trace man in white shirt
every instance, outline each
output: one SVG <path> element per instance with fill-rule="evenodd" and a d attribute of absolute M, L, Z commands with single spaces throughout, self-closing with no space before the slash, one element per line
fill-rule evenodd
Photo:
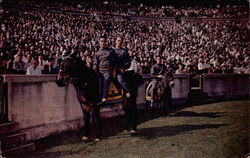
<path fill-rule="evenodd" d="M 34 59 L 31 66 L 28 67 L 26 75 L 39 75 L 43 74 L 41 72 L 41 68 L 37 65 L 39 65 L 39 63 L 38 59 Z"/>
<path fill-rule="evenodd" d="M 39 62 L 38 67 L 42 68 L 40 69 L 43 70 L 44 70 L 44 66 L 48 64 L 44 59 L 44 54 L 42 53 L 40 53 L 38 57 L 38 64 Z"/>
<path fill-rule="evenodd" d="M 132 59 L 130 67 L 126 70 L 129 71 L 134 71 L 136 73 L 140 72 L 139 71 L 139 65 L 136 59 L 136 57 L 133 57 L 133 61 Z"/>

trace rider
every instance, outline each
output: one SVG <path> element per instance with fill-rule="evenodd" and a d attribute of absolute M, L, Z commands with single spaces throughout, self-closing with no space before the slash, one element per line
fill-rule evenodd
<path fill-rule="evenodd" d="M 151 76 L 153 77 L 152 84 L 151 99 L 152 97 L 151 102 L 151 108 L 154 104 L 154 100 L 153 97 L 155 94 L 157 82 L 160 80 L 158 79 L 162 79 L 166 73 L 167 70 L 165 65 L 163 63 L 163 58 L 161 56 L 157 56 L 156 59 L 157 64 L 156 62 L 156 64 L 152 66 L 151 71 Z"/>
<path fill-rule="evenodd" d="M 99 43 L 100 47 L 99 51 L 95 54 L 94 59 L 94 64 L 93 66 L 94 70 L 99 71 L 102 76 L 102 102 L 106 102 L 107 100 L 108 90 L 111 78 L 111 75 L 112 77 L 114 71 L 116 68 L 118 60 L 118 58 L 114 50 L 113 49 L 108 47 L 108 41 L 106 36 L 101 36 L 99 39 Z"/>
<path fill-rule="evenodd" d="M 114 49 L 118 57 L 118 61 L 117 72 L 116 77 L 117 75 L 117 79 L 121 86 L 124 90 L 126 94 L 126 97 L 130 97 L 130 95 L 126 82 L 124 80 L 124 74 L 125 70 L 129 68 L 131 64 L 130 56 L 129 55 L 127 51 L 127 50 L 122 47 L 123 41 L 124 39 L 121 37 L 117 37 L 115 44 L 116 44 Z"/>

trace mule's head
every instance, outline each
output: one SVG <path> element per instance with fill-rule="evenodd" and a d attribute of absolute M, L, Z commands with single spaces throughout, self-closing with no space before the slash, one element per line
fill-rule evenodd
<path fill-rule="evenodd" d="M 76 69 L 76 65 L 74 59 L 70 57 L 66 57 L 66 59 L 65 57 L 61 63 L 59 71 L 56 82 L 59 87 L 63 87 L 63 86 L 67 85 L 70 79 L 70 78 L 75 76 L 74 71 Z"/>

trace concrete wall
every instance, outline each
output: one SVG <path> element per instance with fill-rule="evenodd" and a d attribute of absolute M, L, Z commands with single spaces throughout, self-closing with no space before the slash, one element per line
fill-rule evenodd
<path fill-rule="evenodd" d="M 250 76 L 246 74 L 222 74 L 224 75 L 218 74 L 204 74 L 202 75 L 203 83 L 203 91 L 208 93 L 208 97 L 209 96 L 215 99 L 234 99 L 242 97 L 249 97 L 250 95 Z"/>
<path fill-rule="evenodd" d="M 190 74 L 175 74 L 174 77 L 175 86 L 172 89 L 172 94 L 173 104 L 177 104 L 175 105 L 186 103 L 188 99 L 188 94 L 190 90 Z"/>
<path fill-rule="evenodd" d="M 9 121 L 14 121 L 19 123 L 18 129 L 27 133 L 27 140 L 38 139 L 49 135 L 58 133 L 69 130 L 76 130 L 83 126 L 83 118 L 80 106 L 76 98 L 76 93 L 72 83 L 65 87 L 58 87 L 55 82 L 56 75 L 29 76 L 19 75 L 4 75 L 4 81 L 8 86 L 8 117 Z M 237 98 L 241 96 L 249 96 L 250 88 L 249 75 L 223 74 L 206 74 L 202 76 L 203 78 L 203 91 L 208 93 L 209 97 L 227 99 Z M 190 88 L 189 74 L 174 75 L 175 81 L 175 85 L 172 91 L 173 102 L 175 105 L 179 104 L 186 103 L 188 99 L 188 95 Z M 144 83 L 139 87 L 137 101 L 138 107 L 141 109 L 145 108 L 145 88 L 150 80 L 150 76 L 144 75 Z M 109 108 L 103 108 L 101 112 L 102 118 L 112 117 L 123 114 L 123 111 L 119 110 L 112 110 Z"/>
<path fill-rule="evenodd" d="M 8 117 L 9 121 L 14 121 L 19 123 L 19 129 L 25 129 L 28 135 L 28 139 L 35 139 L 47 136 L 48 135 L 62 131 L 65 129 L 75 129 L 79 128 L 82 124 L 82 113 L 78 102 L 75 96 L 75 91 L 72 85 L 67 86 L 62 88 L 58 87 L 55 82 L 56 76 L 54 75 L 32 76 L 14 75 L 16 76 L 10 75 L 12 76 L 4 76 L 4 80 L 8 85 Z"/>
<path fill-rule="evenodd" d="M 14 121 L 19 123 L 18 129 L 27 133 L 27 140 L 38 139 L 53 134 L 62 132 L 68 130 L 76 130 L 83 126 L 83 115 L 79 104 L 76 98 L 76 93 L 72 83 L 65 87 L 58 87 L 55 82 L 56 75 L 29 76 L 19 75 L 4 75 L 4 81 L 8 86 L 8 117 L 9 121 Z M 189 74 L 175 75 L 175 86 L 172 90 L 173 94 L 173 99 L 176 104 L 186 102 L 188 98 L 189 86 Z M 150 76 L 144 76 L 145 82 L 139 88 L 137 102 L 140 109 L 145 108 L 145 87 L 150 80 Z M 112 110 L 107 108 L 103 108 L 101 114 L 102 118 L 113 117 L 121 114 L 124 112 L 117 110 Z"/>
<path fill-rule="evenodd" d="M 188 94 L 190 89 L 190 74 L 175 74 L 174 77 L 175 86 L 172 89 L 172 100 L 174 105 L 182 104 L 187 102 L 188 98 Z M 145 102 L 146 95 L 145 92 L 147 86 L 151 80 L 151 79 L 150 75 L 143 75 L 144 81 L 144 83 L 139 87 L 138 91 L 137 104 L 140 109 L 146 108 L 145 107 L 146 100 Z"/>

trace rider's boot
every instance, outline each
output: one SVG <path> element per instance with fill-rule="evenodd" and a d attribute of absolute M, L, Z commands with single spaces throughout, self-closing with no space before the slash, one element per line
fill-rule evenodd
<path fill-rule="evenodd" d="M 129 92 L 127 92 L 126 95 L 127 99 L 128 98 L 131 96 Z"/>
<path fill-rule="evenodd" d="M 102 98 L 102 103 L 104 103 L 108 100 L 106 98 Z"/>

